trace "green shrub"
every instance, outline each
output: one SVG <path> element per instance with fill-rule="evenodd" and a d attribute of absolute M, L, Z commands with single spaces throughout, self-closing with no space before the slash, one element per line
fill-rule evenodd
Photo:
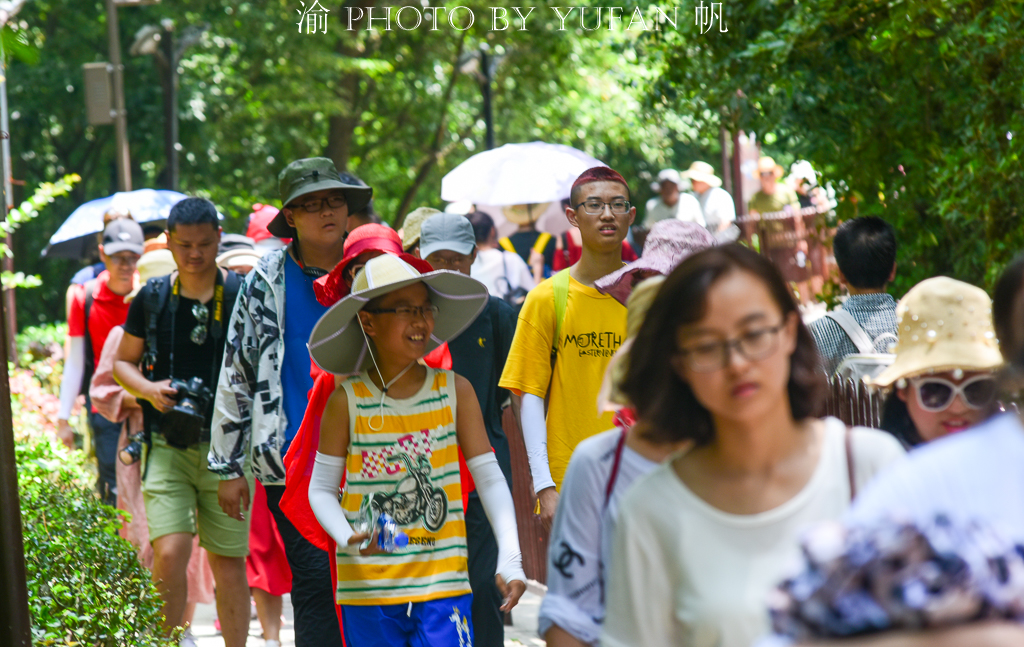
<path fill-rule="evenodd" d="M 22 432 L 16 442 L 19 487 L 34 645 L 87 645 L 91 647 L 151 647 L 176 645 L 176 641 L 160 636 L 161 602 L 148 570 L 139 563 L 133 546 L 117 534 L 124 513 L 102 504 L 92 489 L 81 452 L 69 452 L 48 436 Z"/>

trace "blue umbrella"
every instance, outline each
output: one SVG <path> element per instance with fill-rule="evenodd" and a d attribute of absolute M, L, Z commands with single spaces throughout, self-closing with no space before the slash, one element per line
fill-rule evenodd
<path fill-rule="evenodd" d="M 129 192 L 119 192 L 107 197 L 90 201 L 77 208 L 51 237 L 48 246 L 42 251 L 41 256 L 46 257 L 84 258 L 94 250 L 96 245 L 95 235 L 103 230 L 103 215 L 113 206 L 130 212 L 134 220 L 143 223 L 166 220 L 172 206 L 187 196 L 181 193 L 167 190 L 140 189 Z"/>

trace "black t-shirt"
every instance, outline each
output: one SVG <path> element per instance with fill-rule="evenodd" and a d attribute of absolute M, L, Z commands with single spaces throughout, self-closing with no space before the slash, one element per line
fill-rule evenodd
<path fill-rule="evenodd" d="M 531 250 L 542 233 L 535 231 L 514 232 L 509 238 L 509 240 L 519 256 L 528 264 Z M 544 258 L 544 263 L 547 268 L 553 267 L 554 254 L 556 250 L 556 241 L 554 236 L 551 235 L 542 253 Z"/>
<path fill-rule="evenodd" d="M 224 318 L 219 339 L 215 340 L 212 331 L 214 298 L 205 303 L 208 311 L 206 339 L 202 345 L 194 344 L 190 337 L 199 322 L 192 311 L 198 301 L 180 296 L 174 323 L 173 339 L 169 296 L 161 312 L 157 327 L 158 348 L 153 376 L 145 376 L 154 382 L 171 378 L 171 352 L 173 347 L 174 378 L 185 381 L 197 376 L 210 391 L 209 402 L 206 409 L 206 422 L 201 439 L 202 443 L 210 440 L 210 427 L 213 411 L 213 398 L 224 352 L 225 339 L 233 303 L 225 303 L 223 307 Z M 145 304 L 155 282 L 148 282 L 140 291 L 131 304 L 123 329 L 126 333 L 145 340 L 147 335 Z M 158 422 L 160 414 L 148 401 L 140 400 L 146 428 L 153 429 L 153 424 Z"/>
<path fill-rule="evenodd" d="M 464 377 L 472 384 L 480 404 L 488 436 L 501 469 L 511 489 L 511 462 L 509 444 L 504 432 L 501 419 L 501 404 L 509 397 L 509 391 L 498 388 L 498 381 L 503 371 L 515 331 L 517 319 L 514 309 L 501 299 L 491 296 L 485 308 L 473 323 L 457 337 L 448 343 L 454 372 Z M 495 321 L 497 325 L 497 339 L 495 339 Z"/>

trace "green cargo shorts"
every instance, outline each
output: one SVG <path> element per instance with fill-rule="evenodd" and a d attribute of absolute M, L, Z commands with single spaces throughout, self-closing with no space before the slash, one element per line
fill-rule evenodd
<path fill-rule="evenodd" d="M 144 460 L 148 461 L 142 487 L 151 542 L 162 536 L 175 533 L 199 534 L 199 545 L 211 553 L 228 557 L 244 557 L 248 555 L 249 515 L 241 522 L 226 515 L 218 503 L 218 488 L 220 481 L 216 475 L 208 470 L 207 458 L 210 444 L 205 442 L 188 449 L 179 449 L 169 446 L 161 436 L 154 434 L 152 444 Z M 251 473 L 246 473 L 251 493 L 255 491 Z"/>

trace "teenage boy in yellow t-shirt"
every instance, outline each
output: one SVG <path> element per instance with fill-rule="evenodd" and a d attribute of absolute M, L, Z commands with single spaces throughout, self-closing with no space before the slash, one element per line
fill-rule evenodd
<path fill-rule="evenodd" d="M 522 427 L 535 489 L 539 499 L 542 523 L 549 530 L 558 501 L 558 490 L 575 446 L 584 439 L 613 427 L 612 414 L 597 411 L 597 397 L 607 364 L 626 335 L 626 309 L 618 301 L 595 290 L 594 281 L 622 267 L 621 246 L 637 212 L 629 203 L 629 189 L 622 175 L 607 167 L 596 167 L 583 172 L 573 184 L 566 215 L 570 223 L 581 231 L 582 253 L 580 260 L 567 270 L 568 288 L 560 327 L 556 317 L 559 274 L 544 281 L 529 293 L 519 316 L 517 329 L 499 385 L 522 396 Z M 551 391 L 545 418 L 545 397 Z M 555 344 L 556 328 L 561 331 Z"/>

